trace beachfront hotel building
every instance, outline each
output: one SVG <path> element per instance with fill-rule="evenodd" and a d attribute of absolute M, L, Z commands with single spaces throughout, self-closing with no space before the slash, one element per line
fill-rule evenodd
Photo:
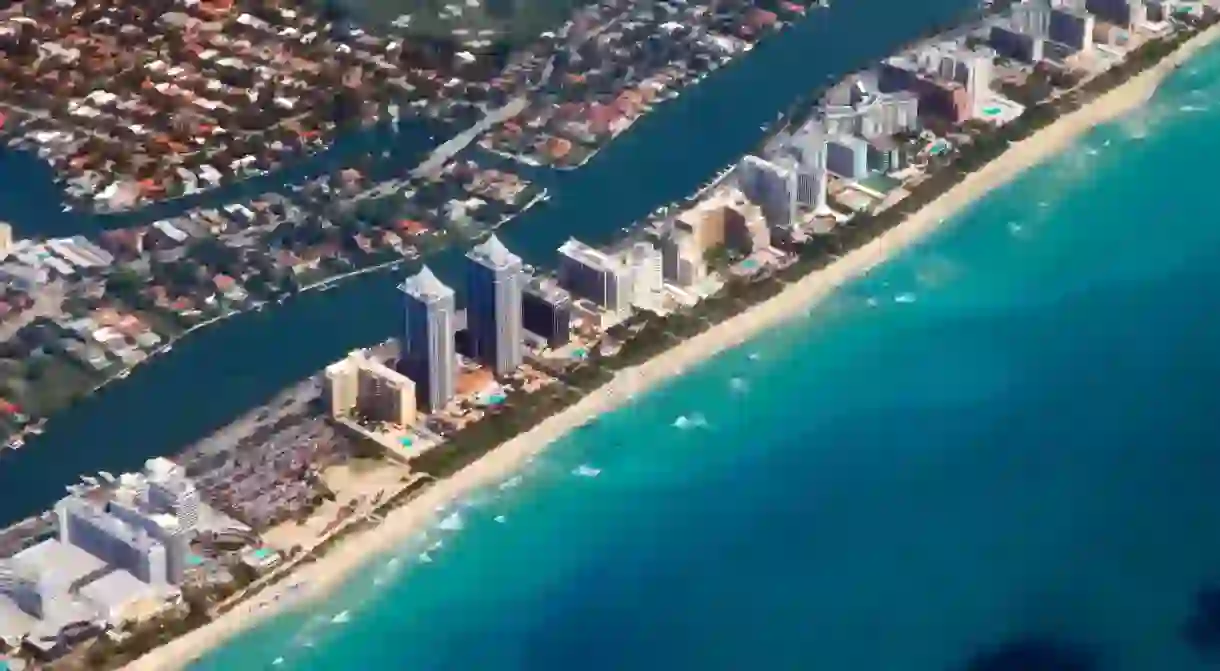
<path fill-rule="evenodd" d="M 165 547 L 165 583 L 178 584 L 184 580 L 191 536 L 191 532 L 179 524 L 179 519 L 171 514 L 150 512 L 135 498 L 121 493 L 105 507 L 108 513 L 134 529 L 140 530 Z"/>
<path fill-rule="evenodd" d="M 159 513 L 173 515 L 182 529 L 191 533 L 197 529 L 199 521 L 200 497 L 192 481 L 186 477 L 185 469 L 166 458 L 160 457 L 146 460 L 144 474 L 146 489 L 144 504 L 149 510 Z"/>
<path fill-rule="evenodd" d="M 663 262 L 662 253 L 651 242 L 637 242 L 626 251 L 626 263 L 630 270 L 632 281 L 632 302 L 635 307 L 657 311 L 662 306 L 663 291 Z"/>
<path fill-rule="evenodd" d="M 821 100 L 821 118 L 808 124 L 802 131 L 813 132 L 820 130 L 823 136 L 844 135 L 857 135 L 867 138 L 892 135 L 900 132 L 917 130 L 919 126 L 919 99 L 917 95 L 903 88 L 883 92 L 876 74 L 871 71 L 853 75 L 831 89 Z M 821 125 L 820 129 L 810 127 L 815 123 Z"/>
<path fill-rule="evenodd" d="M 1093 48 L 1093 35 L 1095 27 L 1095 18 L 1092 14 L 1068 7 L 1059 7 L 1051 11 L 1048 27 L 1048 36 L 1051 41 L 1064 45 L 1077 52 L 1087 52 Z"/>
<path fill-rule="evenodd" d="M 405 324 L 400 365 L 403 373 L 414 383 L 418 404 L 431 413 L 445 406 L 455 393 L 456 371 L 455 330 L 456 304 L 454 291 L 438 279 L 425 265 L 417 274 L 406 279 L 399 288 L 404 295 L 405 311 Z"/>
<path fill-rule="evenodd" d="M 324 371 L 324 397 L 329 416 L 339 418 L 346 416 L 355 408 L 358 397 L 358 381 L 347 358 L 327 365 Z"/>
<path fill-rule="evenodd" d="M 404 427 L 412 426 L 415 422 L 417 406 L 415 384 L 409 378 L 377 361 L 363 356 L 357 367 L 358 388 L 357 397 L 357 408 L 366 416 L 372 419 Z"/>
<path fill-rule="evenodd" d="M 994 53 L 991 49 L 975 50 L 965 48 L 955 43 L 925 46 L 915 51 L 888 58 L 883 61 L 878 72 L 878 86 L 884 92 L 911 91 L 918 96 L 920 113 L 942 117 L 954 123 L 968 120 L 980 113 L 991 93 Z"/>
<path fill-rule="evenodd" d="M 1087 0 L 1085 9 L 1100 20 L 1128 29 L 1145 21 L 1147 9 L 1143 0 Z"/>
<path fill-rule="evenodd" d="M 126 571 L 144 583 L 155 584 L 166 584 L 168 576 L 165 546 L 151 537 L 144 529 L 131 526 L 92 501 L 76 496 L 69 496 L 58 503 L 55 509 L 59 525 L 59 543 L 83 550 L 109 566 Z"/>
<path fill-rule="evenodd" d="M 8 646 L 19 646 L 23 637 L 55 640 L 63 629 L 71 624 L 96 618 L 104 608 L 103 604 L 91 602 L 87 597 L 91 593 L 88 576 L 104 573 L 107 569 L 106 563 L 78 548 L 61 544 L 57 539 L 50 539 L 23 550 L 12 557 L 0 560 L 0 637 Z M 141 584 L 128 574 L 121 571 L 117 573 L 136 583 L 135 590 L 138 595 Z M 83 584 L 76 594 L 72 593 L 73 584 Z"/>
<path fill-rule="evenodd" d="M 676 227 L 671 228 L 662 240 L 663 279 L 679 287 L 690 287 L 702 281 L 708 274 L 703 250 L 699 246 L 691 231 Z"/>
<path fill-rule="evenodd" d="M 759 207 L 744 200 L 727 209 L 725 219 L 725 246 L 738 253 L 749 255 L 767 248 L 771 246 L 771 232 Z"/>
<path fill-rule="evenodd" d="M 1041 1 L 1020 4 L 1013 7 L 1008 15 L 999 19 L 991 26 L 988 38 L 989 44 L 1002 56 L 1026 63 L 1035 64 L 1044 58 L 1046 41 L 1051 34 L 1054 11 L 1049 3 Z M 1070 11 L 1075 8 L 1070 4 L 1064 6 Z"/>
<path fill-rule="evenodd" d="M 122 474 L 108 501 L 73 495 L 60 500 L 54 508 L 59 534 L 0 561 L 0 637 L 9 642 L 28 636 L 27 641 L 41 651 L 54 647 L 60 637 L 78 629 L 82 622 L 106 621 L 117 625 L 133 603 L 174 595 L 183 581 L 190 552 L 189 543 L 196 533 L 202 506 L 194 486 L 181 467 L 163 457 L 147 460 L 143 474 Z"/>
<path fill-rule="evenodd" d="M 107 504 L 74 495 L 60 501 L 55 507 L 60 537 L 45 540 L 0 561 L 0 638 L 10 645 L 19 644 L 21 639 L 41 653 L 50 655 L 65 637 L 84 632 L 96 633 L 95 623 L 101 620 L 117 626 L 130 604 L 152 598 L 162 598 L 177 591 L 167 560 L 168 548 L 141 528 L 123 521 L 108 510 Z"/>
<path fill-rule="evenodd" d="M 630 309 L 632 282 L 630 270 L 617 259 L 574 239 L 570 239 L 558 249 L 560 255 L 558 275 L 560 285 L 578 298 L 583 298 L 610 312 L 622 314 Z"/>
<path fill-rule="evenodd" d="M 1036 35 L 1021 32 L 1006 24 L 1000 23 L 991 27 L 988 39 L 989 44 L 1001 55 L 1028 64 L 1035 64 L 1041 61 L 1044 55 L 1045 39 Z"/>
<path fill-rule="evenodd" d="M 1033 0 L 1035 1 L 1021 3 L 1012 7 L 1008 15 L 1007 24 L 1013 30 L 1020 33 L 1037 37 L 1044 38 L 1048 36 L 1050 27 L 1052 5 L 1044 0 Z"/>
<path fill-rule="evenodd" d="M 792 225 L 796 217 L 799 185 L 796 171 L 752 155 L 746 155 L 739 164 L 735 172 L 739 189 L 746 198 L 760 207 L 768 223 L 773 227 L 786 228 Z"/>
<path fill-rule="evenodd" d="M 868 161 L 869 145 L 865 139 L 855 136 L 840 136 L 831 139 L 828 143 L 828 168 L 830 172 L 845 179 L 854 180 L 864 179 L 869 173 Z"/>
<path fill-rule="evenodd" d="M 798 130 L 786 144 L 784 153 L 793 159 L 797 180 L 797 202 L 812 209 L 816 216 L 824 216 L 830 213 L 827 198 L 827 132 L 821 119 L 814 119 Z"/>
<path fill-rule="evenodd" d="M 705 253 L 723 244 L 724 238 L 724 209 L 729 201 L 724 196 L 724 192 L 719 192 L 712 197 L 701 201 L 695 206 L 680 213 L 671 225 L 675 228 L 689 233 L 700 252 Z"/>
<path fill-rule="evenodd" d="M 331 407 L 341 410 L 333 417 L 342 418 L 356 412 L 368 419 L 406 427 L 415 424 L 417 410 L 416 387 L 413 381 L 401 373 L 370 357 L 363 350 L 355 350 L 344 359 L 327 367 L 326 380 L 327 397 L 331 399 Z"/>
<path fill-rule="evenodd" d="M 976 49 L 966 48 L 954 41 L 940 44 L 926 46 L 914 52 L 908 62 L 913 63 L 919 71 L 936 77 L 946 82 L 955 82 L 965 87 L 970 103 L 970 116 L 979 115 L 991 93 L 991 83 L 994 77 L 994 65 L 995 51 L 986 48 Z"/>
<path fill-rule="evenodd" d="M 496 375 L 501 376 L 511 373 L 521 365 L 523 358 L 522 295 L 526 279 L 521 258 L 512 254 L 493 233 L 487 240 L 472 249 L 467 255 L 468 296 L 467 305 L 467 332 L 475 358 L 489 366 Z"/>
<path fill-rule="evenodd" d="M 570 341 L 573 312 L 571 295 L 550 278 L 537 278 L 529 283 L 523 293 L 522 308 L 523 327 L 526 331 L 537 336 L 552 348 L 562 347 Z"/>

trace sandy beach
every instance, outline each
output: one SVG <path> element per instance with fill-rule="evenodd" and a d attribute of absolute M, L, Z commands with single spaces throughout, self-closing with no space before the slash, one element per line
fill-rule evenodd
<path fill-rule="evenodd" d="M 1065 149 L 1091 128 L 1121 116 L 1145 103 L 1168 74 L 1220 36 L 1220 25 L 1198 35 L 1162 62 L 1020 143 L 1013 144 L 1006 153 L 967 178 L 901 224 L 822 270 L 794 283 L 782 293 L 636 367 L 622 371 L 608 383 L 567 410 L 501 446 L 451 478 L 437 483 L 410 503 L 392 512 L 378 528 L 352 536 L 319 560 L 300 568 L 291 578 L 272 587 L 205 626 L 150 653 L 126 666 L 131 671 L 161 671 L 184 667 L 214 647 L 286 605 L 323 595 L 375 556 L 392 549 L 436 520 L 436 510 L 479 488 L 494 485 L 511 477 L 526 461 L 575 428 L 623 403 L 630 396 L 661 384 L 708 359 L 800 314 L 848 281 L 860 277 L 905 248 L 925 238 L 958 211 L 1029 168 Z M 303 584 L 302 595 L 289 594 L 292 582 Z"/>

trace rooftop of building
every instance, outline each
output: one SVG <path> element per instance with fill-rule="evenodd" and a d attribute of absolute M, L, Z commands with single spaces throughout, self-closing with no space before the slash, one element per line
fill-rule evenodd
<path fill-rule="evenodd" d="M 97 500 L 75 495 L 66 498 L 61 502 L 79 518 L 88 519 L 90 524 L 122 543 L 134 548 L 146 548 L 160 543 L 142 526 L 121 518 L 109 510 L 109 500 L 104 498 Z M 193 484 L 188 482 L 189 492 L 194 492 Z"/>
<path fill-rule="evenodd" d="M 628 248 L 624 256 L 626 263 L 633 264 L 646 263 L 655 260 L 659 260 L 661 256 L 661 252 L 653 243 L 646 241 L 637 241 Z"/>
<path fill-rule="evenodd" d="M 522 266 L 522 258 L 512 253 L 499 239 L 494 233 L 483 242 L 471 249 L 467 257 L 482 264 L 497 269 L 504 269 Z"/>
<path fill-rule="evenodd" d="M 548 277 L 537 277 L 528 283 L 526 291 L 539 296 L 551 303 L 558 303 L 571 300 L 571 296 L 569 292 L 562 288 L 555 279 Z"/>
<path fill-rule="evenodd" d="M 846 146 L 853 146 L 857 148 L 867 147 L 868 141 L 861 137 L 852 135 L 839 134 L 833 136 L 828 139 L 828 143 Z"/>
<path fill-rule="evenodd" d="M 378 377 L 401 384 L 414 384 L 408 377 L 388 366 L 381 361 L 369 356 L 364 350 L 356 350 L 351 352 L 345 361 L 350 365 L 360 370 L 366 371 Z"/>
<path fill-rule="evenodd" d="M 408 278 L 399 286 L 399 290 L 408 295 L 426 302 L 431 302 L 435 300 L 454 297 L 454 291 L 446 285 L 432 272 L 428 266 L 424 265 L 418 273 Z"/>
<path fill-rule="evenodd" d="M 611 256 L 574 238 L 570 238 L 558 248 L 560 254 L 579 261 L 586 265 L 604 268 L 617 268 L 620 264 Z"/>
<path fill-rule="evenodd" d="M 878 90 L 876 73 L 870 70 L 866 70 L 846 77 L 827 92 L 822 99 L 822 105 L 827 106 L 852 106 L 858 103 L 862 97 Z"/>
<path fill-rule="evenodd" d="M 157 457 L 146 460 L 145 464 L 145 473 L 148 478 L 155 479 L 181 477 L 183 473 L 182 468 L 169 459 L 162 457 Z"/>
<path fill-rule="evenodd" d="M 89 583 L 80 589 L 79 594 L 104 612 L 120 610 L 134 602 L 154 595 L 154 587 L 143 582 L 127 571 L 121 570 L 114 570 Z"/>
<path fill-rule="evenodd" d="M 64 589 L 91 574 L 106 569 L 106 562 L 75 546 L 62 543 L 57 539 L 49 539 L 25 549 L 13 557 L 13 562 L 26 571 L 34 573 Z"/>

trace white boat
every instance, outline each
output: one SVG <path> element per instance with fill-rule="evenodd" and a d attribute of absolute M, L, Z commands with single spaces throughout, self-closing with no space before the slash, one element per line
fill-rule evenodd
<path fill-rule="evenodd" d="M 19 435 L 9 440 L 5 445 L 10 449 L 17 450 L 24 446 L 24 441 Z"/>

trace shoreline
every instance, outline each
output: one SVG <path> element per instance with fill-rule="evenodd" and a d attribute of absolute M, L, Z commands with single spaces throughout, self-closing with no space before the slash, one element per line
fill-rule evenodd
<path fill-rule="evenodd" d="M 651 389 L 707 360 L 797 316 L 850 281 L 860 277 L 940 229 L 947 219 L 1032 167 L 1063 151 L 1087 132 L 1139 108 L 1151 98 L 1163 80 L 1179 66 L 1220 38 L 1220 26 L 1212 26 L 1195 36 L 1159 62 L 1077 110 L 1064 115 L 1026 139 L 1011 144 L 1002 155 L 971 174 L 894 227 L 827 266 L 788 285 L 781 293 L 675 346 L 641 364 L 618 372 L 611 380 L 570 407 L 498 447 L 454 475 L 421 492 L 414 500 L 388 514 L 380 527 L 350 536 L 323 557 L 294 571 L 292 579 L 269 588 L 202 627 L 164 645 L 122 667 L 134 671 L 182 668 L 265 618 L 327 594 L 375 556 L 390 550 L 425 528 L 436 518 L 436 507 L 451 503 L 472 491 L 509 478 L 532 457 L 583 424 L 622 405 L 631 395 Z M 287 583 L 308 585 L 300 596 L 289 594 Z"/>

